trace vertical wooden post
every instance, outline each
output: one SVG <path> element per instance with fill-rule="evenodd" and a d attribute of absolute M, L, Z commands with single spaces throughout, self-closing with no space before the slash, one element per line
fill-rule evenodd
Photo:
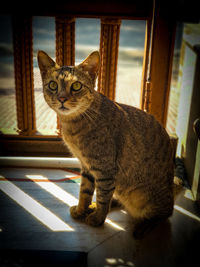
<path fill-rule="evenodd" d="M 151 85 L 148 81 L 148 69 L 150 66 L 149 62 L 150 52 L 151 33 L 151 22 L 152 21 L 148 20 L 146 22 L 145 42 L 144 54 L 143 65 L 142 78 L 141 85 L 140 104 L 140 108 L 148 112 L 150 103 L 147 101 L 151 101 Z"/>
<path fill-rule="evenodd" d="M 150 112 L 151 108 L 152 96 L 152 91 L 151 82 L 146 81 L 148 82 L 145 83 L 144 92 L 145 92 L 144 97 L 144 103 L 143 110 L 147 112 Z"/>
<path fill-rule="evenodd" d="M 152 38 L 150 56 L 150 69 L 149 78 L 151 93 L 151 99 L 149 103 L 148 111 L 155 116 L 160 123 L 165 126 L 166 122 L 168 107 L 168 103 L 170 87 L 172 66 L 173 54 L 174 49 L 175 29 L 175 21 L 169 19 L 166 14 L 163 3 L 160 1 L 156 1 L 154 16 L 153 21 L 153 29 L 151 34 L 153 34 Z"/>
<path fill-rule="evenodd" d="M 75 63 L 75 18 L 69 17 L 57 16 L 56 19 L 56 61 L 58 65 L 63 66 L 73 66 Z M 59 136 L 60 134 L 60 125 L 58 117 L 57 118 L 57 129 Z"/>
<path fill-rule="evenodd" d="M 60 16 L 56 17 L 56 62 L 61 66 L 65 65 L 67 66 L 71 66 L 75 64 L 75 18 L 63 17 L 58 17 Z"/>
<path fill-rule="evenodd" d="M 35 106 L 34 98 L 33 73 L 33 55 L 32 32 L 32 17 L 27 17 L 13 16 L 13 36 L 14 56 L 15 78 L 16 93 L 17 111 L 18 130 L 20 135 L 34 135 L 36 132 Z"/>
<path fill-rule="evenodd" d="M 120 27 L 121 21 L 120 19 L 116 19 L 104 18 L 106 19 L 101 19 L 101 31 L 100 44 L 101 64 L 101 68 L 99 74 L 98 87 L 98 91 L 113 100 L 115 99 L 115 91 L 116 81 L 117 69 L 118 51 L 119 41 Z"/>

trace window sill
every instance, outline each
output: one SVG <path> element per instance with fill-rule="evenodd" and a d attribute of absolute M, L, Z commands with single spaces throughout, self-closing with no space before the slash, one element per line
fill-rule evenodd
<path fill-rule="evenodd" d="M 79 160 L 76 158 L 70 158 L 52 157 L 0 157 L 0 167 L 21 167 L 46 168 L 62 168 L 60 169 L 69 168 L 80 168 L 81 166 Z"/>

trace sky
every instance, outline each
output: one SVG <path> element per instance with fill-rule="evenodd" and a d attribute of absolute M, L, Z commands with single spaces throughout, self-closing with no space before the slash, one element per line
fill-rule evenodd
<path fill-rule="evenodd" d="M 76 21 L 75 43 L 76 57 L 77 62 L 84 59 L 88 54 L 94 50 L 99 49 L 100 35 L 100 19 L 85 19 L 77 18 Z M 46 51 L 50 56 L 55 57 L 55 23 L 54 18 L 44 17 L 33 17 L 33 27 L 34 49 L 34 54 L 36 56 L 37 50 L 41 49 Z M 120 44 L 121 48 L 126 48 L 131 47 L 135 49 L 143 50 L 144 46 L 145 30 L 145 21 L 132 21 L 128 20 L 122 22 L 120 34 Z"/>
<path fill-rule="evenodd" d="M 78 18 L 76 21 L 75 44 L 76 58 L 76 62 L 80 62 L 90 53 L 94 50 L 99 50 L 100 34 L 100 19 L 84 19 Z M 12 34 L 12 28 L 11 17 L 7 16 L 0 16 L 0 88 L 6 88 L 6 78 L 14 79 L 13 55 Z M 55 58 L 55 19 L 52 17 L 33 17 L 33 45 L 34 67 L 37 67 L 36 55 L 38 50 L 45 50 L 51 57 Z M 132 21 L 128 20 L 122 22 L 120 33 L 120 49 L 121 61 L 125 61 L 134 60 L 132 53 L 130 53 L 130 47 L 134 50 L 143 50 L 144 46 L 145 30 L 145 21 Z M 11 81 L 7 84 L 10 86 Z"/>

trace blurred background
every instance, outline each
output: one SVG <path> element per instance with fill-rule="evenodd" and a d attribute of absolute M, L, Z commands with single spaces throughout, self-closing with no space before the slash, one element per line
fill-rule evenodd
<path fill-rule="evenodd" d="M 144 52 L 146 21 L 140 20 L 122 20 L 120 29 L 119 52 L 117 70 L 116 97 L 116 101 L 122 103 L 140 107 L 141 82 Z M 34 77 L 34 87 L 37 129 L 41 134 L 48 135 L 56 134 L 56 114 L 48 106 L 44 100 L 42 90 L 42 84 L 36 57 L 38 50 L 44 50 L 55 60 L 55 17 L 33 17 L 33 55 Z M 12 24 L 10 16 L 0 16 L 0 110 L 1 114 L 0 127 L 1 133 L 12 134 L 17 134 L 16 102 L 15 97 L 14 66 L 12 35 Z M 186 41 L 192 45 L 195 43 L 200 43 L 200 24 L 177 23 L 173 63 L 171 86 L 168 112 L 167 129 L 169 133 L 176 133 L 180 94 L 182 83 L 182 79 L 183 59 L 181 62 L 181 53 L 184 57 L 183 44 Z M 100 36 L 100 19 L 77 18 L 75 26 L 75 64 L 79 64 L 83 60 L 94 50 L 99 50 Z"/>

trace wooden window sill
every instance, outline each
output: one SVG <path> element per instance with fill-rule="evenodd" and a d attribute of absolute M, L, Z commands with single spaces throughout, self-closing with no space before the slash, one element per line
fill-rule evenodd
<path fill-rule="evenodd" d="M 35 168 L 62 168 L 60 169 L 69 168 L 80 168 L 80 163 L 78 159 L 76 158 L 72 158 L 54 157 L 0 157 L 0 167 L 16 167 Z"/>

